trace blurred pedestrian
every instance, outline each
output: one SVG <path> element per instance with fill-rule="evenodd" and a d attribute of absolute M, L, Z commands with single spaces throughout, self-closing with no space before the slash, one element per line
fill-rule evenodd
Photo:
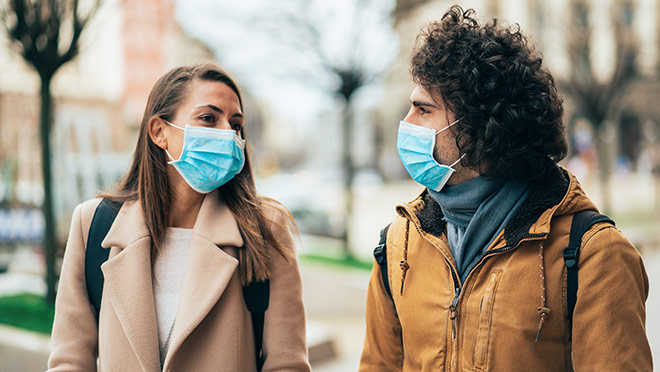
<path fill-rule="evenodd" d="M 599 215 L 595 204 L 586 196 L 575 177 L 557 163 L 567 155 L 562 103 L 553 78 L 518 26 L 504 27 L 495 20 L 480 25 L 473 11 L 454 6 L 437 22 L 430 23 L 420 34 L 412 59 L 411 74 L 417 85 L 410 96 L 411 109 L 399 126 L 397 146 L 401 160 L 413 179 L 426 188 L 415 200 L 396 206 L 398 216 L 384 231 L 375 258 L 367 299 L 367 332 L 359 371 L 652 371 L 651 353 L 645 332 L 645 303 L 648 293 L 648 279 L 639 253 L 605 216 Z"/>
<path fill-rule="evenodd" d="M 291 214 L 278 202 L 257 195 L 246 146 L 243 106 L 237 84 L 224 72 L 213 64 L 174 68 L 157 81 L 148 99 L 131 168 L 117 192 L 80 204 L 74 212 L 63 264 L 55 310 L 49 371 L 94 371 L 98 368 L 108 371 L 309 371 L 305 334 L 305 318 L 301 294 L 301 281 L 290 228 L 294 226 Z M 94 263 L 93 252 L 105 252 L 105 257 Z M 109 212 L 111 222 L 101 228 Z"/>

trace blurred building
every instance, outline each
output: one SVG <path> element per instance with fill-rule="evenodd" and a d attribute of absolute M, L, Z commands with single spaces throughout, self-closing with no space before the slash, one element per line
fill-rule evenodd
<path fill-rule="evenodd" d="M 560 90 L 565 96 L 566 123 L 571 131 L 586 121 L 577 104 L 565 91 L 575 71 L 575 54 L 571 48 L 576 39 L 586 34 L 590 35 L 584 46 L 588 51 L 588 63 L 595 77 L 594 90 L 608 85 L 619 59 L 623 60 L 623 67 L 631 70 L 633 77 L 617 107 L 609 114 L 603 135 L 609 147 L 614 149 L 610 155 L 614 164 L 625 165 L 636 171 L 638 164 L 646 164 L 650 153 L 660 145 L 660 109 L 654 102 L 660 93 L 660 0 L 559 0 L 550 2 L 539 0 L 467 0 L 459 2 L 464 9 L 474 8 L 482 23 L 497 17 L 499 22 L 511 24 L 518 23 L 543 55 L 545 64 L 559 83 Z M 384 99 L 380 111 L 383 118 L 383 140 L 385 144 L 382 157 L 383 163 L 392 168 L 390 159 L 396 158 L 395 142 L 397 121 L 404 117 L 409 107 L 409 96 L 414 86 L 409 75 L 410 59 L 416 37 L 423 25 L 430 21 L 439 19 L 457 0 L 398 0 L 394 14 L 395 26 L 400 38 L 400 53 L 387 79 Z M 397 165 L 395 171 L 389 169 L 389 173 L 405 174 Z"/>
<path fill-rule="evenodd" d="M 135 143 L 137 132 L 149 91 L 159 76 L 176 65 L 214 61 L 214 55 L 207 47 L 185 35 L 174 16 L 174 4 L 169 0 L 104 0 L 101 7 L 84 32 L 80 44 L 80 54 L 56 73 L 52 83 L 54 106 L 52 148 L 56 211 L 59 221 L 59 237 L 65 236 L 71 211 L 76 204 L 95 195 L 118 179 L 127 170 Z M 40 206 L 43 196 L 42 189 L 39 132 L 39 77 L 12 48 L 5 32 L 0 32 L 0 142 L 0 205 L 10 206 L 25 205 Z M 0 7 L 7 2 L 0 1 Z"/>

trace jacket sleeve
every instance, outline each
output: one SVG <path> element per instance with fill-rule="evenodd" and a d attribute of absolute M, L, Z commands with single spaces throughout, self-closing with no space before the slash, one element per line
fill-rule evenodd
<path fill-rule="evenodd" d="M 84 265 L 85 255 L 85 245 L 83 236 L 83 203 L 74 210 L 62 266 L 55 306 L 55 314 L 52 332 L 52 348 L 48 363 L 48 372 L 54 372 L 65 371 L 70 372 L 79 371 L 84 372 L 97 370 L 98 331 L 94 314 L 88 298 L 85 281 Z"/>
<path fill-rule="evenodd" d="M 291 256 L 288 260 L 278 253 L 272 253 L 270 259 L 271 271 L 269 305 L 264 318 L 263 350 L 265 355 L 265 360 L 262 372 L 281 371 L 310 372 L 311 368 L 308 361 L 306 341 L 305 311 L 302 299 L 302 284 L 301 275 L 299 270 L 293 237 L 289 228 L 290 224 L 284 211 L 275 208 L 275 213 L 271 220 L 271 230 L 283 249 L 289 252 Z"/>
<path fill-rule="evenodd" d="M 383 283 L 379 264 L 374 259 L 367 296 L 366 307 L 366 336 L 359 368 L 359 372 L 374 372 L 401 371 L 403 362 L 403 352 L 401 326 L 392 300 L 387 293 Z"/>
<path fill-rule="evenodd" d="M 572 351 L 573 367 L 576 372 L 589 371 L 652 371 L 652 358 L 645 327 L 645 302 L 647 298 L 649 285 L 647 275 L 641 257 L 635 247 L 615 228 L 611 226 L 596 225 L 584 235 L 578 271 L 578 287 L 577 300 L 574 311 L 572 337 Z"/>

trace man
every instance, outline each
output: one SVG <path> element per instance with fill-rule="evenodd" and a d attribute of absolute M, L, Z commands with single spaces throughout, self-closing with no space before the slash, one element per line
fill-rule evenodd
<path fill-rule="evenodd" d="M 384 248 L 380 245 L 370 281 L 367 302 L 367 333 L 359 371 L 652 371 L 651 354 L 645 332 L 645 302 L 648 292 L 648 279 L 639 253 L 610 222 L 591 223 L 577 241 L 579 260 L 574 272 L 562 256 L 572 237 L 571 226 L 577 212 L 598 209 L 585 195 L 576 178 L 557 164 L 566 154 L 562 101 L 552 77 L 518 28 L 505 28 L 495 22 L 479 25 L 473 11 L 454 6 L 438 22 L 430 23 L 420 36 L 412 58 L 411 72 L 417 87 L 412 91 L 410 111 L 400 124 L 397 144 L 401 160 L 412 177 L 426 188 L 414 201 L 397 206 L 398 217 L 388 226 Z M 577 298 L 570 316 L 571 290 L 566 282 L 572 282 Z"/>

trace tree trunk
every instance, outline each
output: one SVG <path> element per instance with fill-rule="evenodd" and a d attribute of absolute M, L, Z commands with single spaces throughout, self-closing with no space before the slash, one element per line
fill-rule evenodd
<path fill-rule="evenodd" d="M 382 166 L 382 159 L 384 155 L 384 149 L 385 135 L 383 127 L 380 122 L 380 118 L 373 124 L 374 132 L 373 139 L 374 149 L 372 162 L 373 162 L 372 166 L 373 168 L 383 180 L 386 178 L 386 173 Z"/>
<path fill-rule="evenodd" d="M 343 241 L 343 251 L 345 259 L 353 256 L 350 246 L 350 241 L 353 212 L 353 187 L 354 169 L 352 151 L 352 114 L 350 104 L 350 100 L 346 98 L 342 112 L 342 162 L 344 177 L 344 188 L 345 210 Z"/>
<path fill-rule="evenodd" d="M 42 153 L 42 173 L 44 192 L 44 196 L 42 208 L 45 224 L 45 231 L 43 239 L 43 247 L 46 259 L 46 276 L 47 294 L 46 299 L 48 303 L 54 303 L 55 299 L 55 283 L 56 279 L 55 268 L 56 240 L 56 223 L 53 211 L 52 184 L 50 138 L 52 111 L 52 100 L 50 88 L 51 76 L 42 76 L 40 93 L 41 103 L 40 130 Z"/>
<path fill-rule="evenodd" d="M 610 201 L 611 197 L 611 187 L 610 183 L 611 175 L 611 169 L 609 147 L 604 138 L 606 134 L 607 126 L 604 122 L 595 129 L 595 141 L 598 158 L 598 166 L 599 180 L 601 192 L 601 202 L 600 211 L 606 214 L 611 212 L 611 205 Z"/>
<path fill-rule="evenodd" d="M 658 215 L 658 211 L 660 211 L 660 177 L 658 174 L 654 174 L 654 178 L 655 182 L 654 181 L 655 191 L 655 207 L 656 215 Z"/>

